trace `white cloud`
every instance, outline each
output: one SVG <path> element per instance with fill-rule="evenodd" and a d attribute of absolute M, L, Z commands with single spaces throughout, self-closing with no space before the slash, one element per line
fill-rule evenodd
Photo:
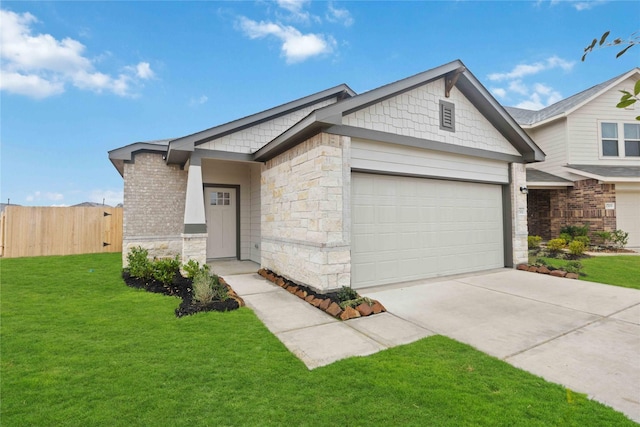
<path fill-rule="evenodd" d="M 303 10 L 307 5 L 312 2 L 309 0 L 277 0 L 278 6 L 290 12 L 291 16 L 294 20 L 305 22 L 309 21 L 310 17 L 309 13 Z"/>
<path fill-rule="evenodd" d="M 491 92 L 496 96 L 500 98 L 505 98 L 507 95 L 507 91 L 503 88 L 491 88 Z"/>
<path fill-rule="evenodd" d="M 241 16 L 239 23 L 241 29 L 251 39 L 263 38 L 269 36 L 274 36 L 282 42 L 281 50 L 288 63 L 292 63 L 301 62 L 312 57 L 325 54 L 332 52 L 335 41 L 333 38 L 325 36 L 321 34 L 303 34 L 294 27 L 271 22 L 257 22 Z"/>
<path fill-rule="evenodd" d="M 333 2 L 328 2 L 328 9 L 327 13 L 326 18 L 329 22 L 341 22 L 344 26 L 348 27 L 352 25 L 354 21 L 349 11 L 345 9 L 334 7 Z"/>
<path fill-rule="evenodd" d="M 208 97 L 206 95 L 202 95 L 198 98 L 191 98 L 189 102 L 189 105 L 192 106 L 202 105 L 208 101 Z"/>
<path fill-rule="evenodd" d="M 48 192 L 35 191 L 35 192 L 26 196 L 25 199 L 28 202 L 33 202 L 44 201 L 49 202 L 53 201 L 58 202 L 63 200 L 64 196 L 62 193 Z"/>
<path fill-rule="evenodd" d="M 589 10 L 597 6 L 605 4 L 611 0 L 590 0 L 586 1 L 584 0 L 550 0 L 549 3 L 551 7 L 561 4 L 569 5 L 578 11 Z M 539 0 L 536 2 L 536 6 L 540 6 L 546 1 L 542 0 Z"/>
<path fill-rule="evenodd" d="M 534 110 L 538 110 L 557 102 L 562 99 L 562 94 L 547 84 L 539 82 L 530 82 L 534 75 L 536 79 L 540 78 L 538 75 L 548 71 L 560 69 L 566 72 L 572 71 L 575 62 L 565 60 L 557 56 L 552 56 L 544 60 L 528 64 L 520 64 L 516 66 L 508 72 L 494 73 L 487 75 L 490 81 L 503 83 L 499 88 L 492 88 L 492 92 L 503 100 L 502 102 L 510 102 L 517 107 Z"/>
<path fill-rule="evenodd" d="M 2 25 L 0 32 L 0 51 L 2 80 L 0 82 L 0 89 L 12 93 L 38 98 L 43 98 L 64 92 L 66 84 L 70 84 L 78 88 L 97 92 L 108 91 L 120 96 L 131 96 L 135 85 L 144 80 L 152 78 L 154 74 L 148 62 L 141 62 L 136 65 L 126 67 L 120 75 L 114 76 L 95 70 L 94 62 L 86 57 L 84 45 L 76 40 L 69 38 L 58 40 L 49 34 L 33 34 L 31 26 L 38 22 L 37 18 L 28 12 L 21 14 L 5 10 L 0 10 Z"/>
<path fill-rule="evenodd" d="M 538 74 L 541 72 L 557 68 L 561 68 L 565 71 L 570 71 L 576 63 L 573 61 L 567 61 L 556 56 L 553 56 L 548 58 L 544 61 L 531 64 L 519 64 L 510 71 L 505 73 L 495 73 L 489 74 L 488 79 L 492 81 L 500 81 L 516 79 L 532 75 Z"/>

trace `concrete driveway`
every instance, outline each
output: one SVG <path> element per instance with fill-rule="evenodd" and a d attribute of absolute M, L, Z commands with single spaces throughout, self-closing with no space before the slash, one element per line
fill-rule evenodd
<path fill-rule="evenodd" d="M 513 365 L 578 392 L 586 393 L 592 398 L 624 413 L 636 422 L 640 422 L 640 291 L 507 269 L 482 274 L 438 281 L 426 281 L 362 290 L 361 294 L 380 300 L 389 312 L 418 326 L 463 342 Z"/>

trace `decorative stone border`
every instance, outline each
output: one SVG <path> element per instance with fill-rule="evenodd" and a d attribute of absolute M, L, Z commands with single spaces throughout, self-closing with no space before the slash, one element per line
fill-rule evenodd
<path fill-rule="evenodd" d="M 292 294 L 297 296 L 317 308 L 340 320 L 345 320 L 377 314 L 387 310 L 378 300 L 372 300 L 371 304 L 364 302 L 359 305 L 355 308 L 348 306 L 343 310 L 340 306 L 335 293 L 329 294 L 320 294 L 303 285 L 299 285 L 282 277 L 264 268 L 258 271 L 259 275 L 281 287 Z"/>
<path fill-rule="evenodd" d="M 517 270 L 532 272 L 543 274 L 547 274 L 552 276 L 557 277 L 572 279 L 578 279 L 579 275 L 575 273 L 567 273 L 566 271 L 558 269 L 554 270 L 551 270 L 544 266 L 539 267 L 535 266 L 530 266 L 527 264 L 520 264 L 517 266 Z"/>

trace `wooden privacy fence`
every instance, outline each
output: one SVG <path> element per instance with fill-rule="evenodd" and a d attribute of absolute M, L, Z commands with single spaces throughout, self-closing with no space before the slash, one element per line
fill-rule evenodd
<path fill-rule="evenodd" d="M 102 207 L 38 207 L 6 206 L 0 217 L 0 256 L 8 258 L 31 256 L 82 254 L 89 253 L 122 252 L 122 208 Z"/>

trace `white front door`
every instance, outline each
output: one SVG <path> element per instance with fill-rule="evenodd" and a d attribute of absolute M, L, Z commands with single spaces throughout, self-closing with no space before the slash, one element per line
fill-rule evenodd
<path fill-rule="evenodd" d="M 205 192 L 206 216 L 208 237 L 207 250 L 207 258 L 224 258 L 237 256 L 237 196 L 235 188 L 213 187 L 206 187 Z"/>

